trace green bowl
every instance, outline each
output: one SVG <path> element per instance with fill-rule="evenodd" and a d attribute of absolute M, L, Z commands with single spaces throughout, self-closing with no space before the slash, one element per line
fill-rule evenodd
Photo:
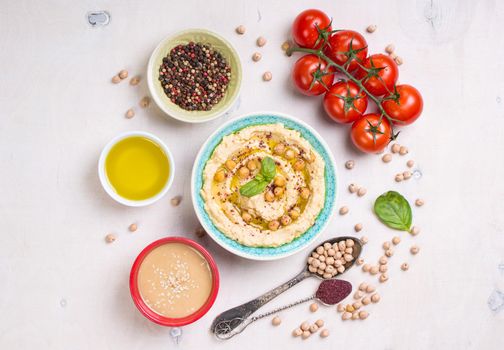
<path fill-rule="evenodd" d="M 223 115 L 231 108 L 238 97 L 242 79 L 242 70 L 239 56 L 236 51 L 227 40 L 215 33 L 202 29 L 190 29 L 178 33 L 165 39 L 160 42 L 153 52 L 149 60 L 147 74 L 148 86 L 153 99 L 162 111 L 174 118 L 185 122 L 198 123 L 211 120 Z M 210 45 L 215 49 L 220 52 L 227 61 L 231 69 L 231 78 L 226 93 L 218 104 L 214 105 L 212 109 L 208 111 L 188 111 L 181 108 L 172 102 L 166 95 L 159 81 L 159 68 L 162 63 L 162 59 L 167 56 L 171 49 L 176 46 L 182 44 L 186 44 L 192 41 Z"/>

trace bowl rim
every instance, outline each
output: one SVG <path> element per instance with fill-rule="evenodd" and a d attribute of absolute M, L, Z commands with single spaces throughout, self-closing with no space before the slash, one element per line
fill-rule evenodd
<path fill-rule="evenodd" d="M 165 195 L 172 185 L 174 179 L 175 169 L 175 164 L 173 156 L 171 152 L 164 142 L 158 137 L 148 132 L 142 131 L 127 131 L 117 135 L 108 142 L 104 147 L 101 152 L 98 163 L 98 173 L 101 185 L 108 195 L 117 202 L 124 205 L 132 207 L 140 207 L 149 205 L 155 203 Z M 129 137 L 133 137 L 135 136 L 141 136 L 149 139 L 159 145 L 163 150 L 167 156 L 170 167 L 168 178 L 162 190 L 154 196 L 150 198 L 142 200 L 133 200 L 122 197 L 114 190 L 108 179 L 105 168 L 106 159 L 111 149 L 119 142 Z"/>
<path fill-rule="evenodd" d="M 275 116 L 289 120 L 300 125 L 311 133 L 317 140 L 325 150 L 334 172 L 335 186 L 333 200 L 326 202 L 323 208 L 327 205 L 332 213 L 338 197 L 336 163 L 333 155 L 328 145 L 319 133 L 312 127 L 305 122 L 298 119 L 288 114 L 274 111 L 257 111 L 259 112 L 246 113 L 227 121 L 215 130 L 206 140 L 199 149 L 194 162 L 191 177 L 191 198 L 194 210 L 199 221 L 202 226 L 212 239 L 223 248 L 236 255 L 250 260 L 263 261 L 270 261 L 285 258 L 301 251 L 310 246 L 323 232 L 329 223 L 330 216 L 323 222 L 316 234 L 298 247 L 287 252 L 264 256 L 252 254 L 236 249 L 224 242 L 214 235 L 213 229 L 207 226 L 198 208 L 197 199 L 200 190 L 195 188 L 198 164 L 204 151 L 208 145 L 221 131 L 234 123 L 238 123 L 241 120 L 256 116 Z"/>
<path fill-rule="evenodd" d="M 133 301 L 138 310 L 149 320 L 162 326 L 175 327 L 187 325 L 196 321 L 205 315 L 213 305 L 217 297 L 220 284 L 219 272 L 214 259 L 206 249 L 196 242 L 188 238 L 177 236 L 172 236 L 159 239 L 146 246 L 139 254 L 135 260 L 131 268 L 129 281 L 130 293 Z M 147 255 L 156 248 L 162 245 L 171 243 L 182 243 L 187 245 L 198 251 L 205 259 L 209 264 L 212 275 L 212 289 L 206 302 L 195 312 L 187 316 L 180 318 L 171 318 L 160 315 L 151 309 L 142 299 L 138 286 L 137 279 L 140 266 Z"/>
<path fill-rule="evenodd" d="M 240 93 L 242 81 L 242 71 L 243 71 L 239 54 L 231 43 L 221 35 L 209 30 L 200 28 L 192 28 L 190 29 L 186 29 L 167 36 L 161 40 L 150 55 L 147 67 L 147 83 L 150 94 L 158 107 L 168 116 L 180 121 L 194 124 L 207 122 L 218 118 L 224 115 L 235 105 Z M 200 33 L 211 36 L 222 42 L 231 52 L 236 59 L 238 68 L 236 73 L 237 77 L 237 81 L 236 92 L 226 107 L 214 111 L 207 116 L 196 119 L 187 119 L 179 115 L 176 111 L 179 107 L 172 103 L 173 109 L 168 108 L 158 95 L 154 85 L 156 80 L 152 74 L 155 60 L 164 44 L 174 38 L 189 33 Z"/>

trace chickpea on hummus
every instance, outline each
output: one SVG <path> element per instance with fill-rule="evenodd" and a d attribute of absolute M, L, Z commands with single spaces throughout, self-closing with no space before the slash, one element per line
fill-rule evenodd
<path fill-rule="evenodd" d="M 325 197 L 325 164 L 323 159 L 297 131 L 285 128 L 283 124 L 268 124 L 248 127 L 230 135 L 225 136 L 205 165 L 201 195 L 205 203 L 205 208 L 216 227 L 228 237 L 246 246 L 259 247 L 276 247 L 290 242 L 304 233 L 312 226 L 324 205 Z"/>

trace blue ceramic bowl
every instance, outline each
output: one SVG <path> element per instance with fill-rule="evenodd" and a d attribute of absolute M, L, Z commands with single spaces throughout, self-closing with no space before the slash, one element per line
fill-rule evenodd
<path fill-rule="evenodd" d="M 191 195 L 195 211 L 200 222 L 207 233 L 220 245 L 227 250 L 241 257 L 256 260 L 274 260 L 289 256 L 301 250 L 311 244 L 323 230 L 327 224 L 335 204 L 337 184 L 334 159 L 327 145 L 316 131 L 305 123 L 290 116 L 275 112 L 261 112 L 247 115 L 227 122 L 214 132 L 202 146 L 196 158 L 192 173 L 192 180 Z M 287 128 L 299 131 L 304 139 L 309 141 L 316 151 L 321 155 L 325 162 L 325 184 L 326 189 L 324 206 L 312 227 L 299 237 L 289 243 L 276 247 L 251 247 L 245 246 L 229 238 L 217 229 L 205 209 L 203 199 L 200 194 L 203 183 L 203 172 L 207 161 L 211 156 L 215 148 L 222 140 L 224 136 L 231 134 L 249 126 L 274 123 L 281 123 Z"/>

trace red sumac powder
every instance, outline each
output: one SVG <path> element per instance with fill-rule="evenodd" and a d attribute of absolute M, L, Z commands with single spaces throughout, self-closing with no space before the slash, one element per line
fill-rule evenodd
<path fill-rule="evenodd" d="M 348 282 L 343 280 L 334 279 L 332 280 L 326 280 L 322 281 L 317 290 L 315 296 L 322 302 L 329 305 L 333 305 L 339 303 L 344 299 L 351 293 L 352 289 L 352 285 Z"/>

